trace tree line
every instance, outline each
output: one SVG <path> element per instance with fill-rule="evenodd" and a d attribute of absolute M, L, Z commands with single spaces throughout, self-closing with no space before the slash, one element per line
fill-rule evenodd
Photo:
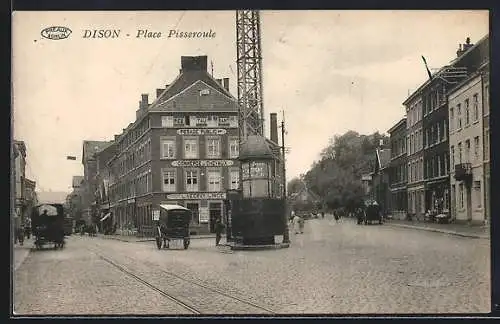
<path fill-rule="evenodd" d="M 287 186 L 288 193 L 291 194 L 298 191 L 305 186 L 318 195 L 323 206 L 331 210 L 342 207 L 350 209 L 355 207 L 363 202 L 364 194 L 361 182 L 362 174 L 373 172 L 376 159 L 375 149 L 379 146 L 381 139 L 386 145 L 389 141 L 387 136 L 378 132 L 368 135 L 363 135 L 351 130 L 341 135 L 336 135 L 331 138 L 328 145 L 321 151 L 319 160 L 315 161 L 307 172 L 299 177 L 291 179 Z"/>

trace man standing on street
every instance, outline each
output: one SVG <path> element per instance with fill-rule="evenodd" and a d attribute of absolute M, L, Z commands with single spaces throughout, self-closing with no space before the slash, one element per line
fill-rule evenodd
<path fill-rule="evenodd" d="M 220 217 L 219 216 L 216 220 L 215 228 L 216 236 L 216 246 L 218 246 L 220 242 L 222 234 L 224 227 L 224 225 L 223 225 Z"/>

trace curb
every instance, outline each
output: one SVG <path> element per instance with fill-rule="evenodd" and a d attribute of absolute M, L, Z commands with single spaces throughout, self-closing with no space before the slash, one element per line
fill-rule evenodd
<path fill-rule="evenodd" d="M 290 246 L 290 243 L 278 243 L 280 244 L 264 245 L 240 245 L 226 244 L 224 245 L 230 247 L 231 250 L 254 250 L 252 251 L 261 250 L 274 250 L 278 249 L 287 248 Z"/>
<path fill-rule="evenodd" d="M 440 233 L 457 236 L 464 237 L 482 239 L 489 239 L 489 237 L 487 236 L 475 234 L 463 233 L 458 232 L 433 228 L 416 226 L 400 224 L 396 224 L 384 223 L 389 226 L 396 227 L 414 229 L 427 231 Z"/>

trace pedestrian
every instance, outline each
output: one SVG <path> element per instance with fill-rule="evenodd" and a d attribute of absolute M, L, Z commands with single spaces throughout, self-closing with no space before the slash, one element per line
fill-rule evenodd
<path fill-rule="evenodd" d="M 299 217 L 299 231 L 302 235 L 304 233 L 304 229 L 305 221 L 303 217 Z"/>
<path fill-rule="evenodd" d="M 334 212 L 334 218 L 337 223 L 339 222 L 340 214 L 339 216 L 340 212 L 341 211 L 337 210 L 335 211 Z"/>
<path fill-rule="evenodd" d="M 223 225 L 221 219 L 219 216 L 216 220 L 215 226 L 216 238 L 216 246 L 219 246 L 222 235 L 222 234 L 224 227 L 224 223 Z"/>
<path fill-rule="evenodd" d="M 25 223 L 24 230 L 25 228 L 25 234 L 28 240 L 29 238 L 30 240 L 31 234 L 31 218 L 29 217 L 27 217 Z"/>
<path fill-rule="evenodd" d="M 300 230 L 299 227 L 300 217 L 294 213 L 294 216 L 292 220 L 294 230 L 295 234 L 299 234 Z"/>

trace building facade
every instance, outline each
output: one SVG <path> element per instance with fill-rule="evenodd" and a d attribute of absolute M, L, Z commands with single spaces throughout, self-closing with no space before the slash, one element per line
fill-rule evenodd
<path fill-rule="evenodd" d="M 111 171 L 107 164 L 116 154 L 116 145 L 114 141 L 111 141 L 99 151 L 95 153 L 97 171 L 95 176 L 96 190 L 96 199 L 97 211 L 99 215 L 100 221 L 98 225 L 101 226 L 104 219 L 109 219 L 107 222 L 112 225 L 115 222 L 114 217 L 110 213 L 109 186 L 111 175 Z"/>
<path fill-rule="evenodd" d="M 390 173 L 390 165 L 391 149 L 384 148 L 380 147 L 376 149 L 376 154 L 375 165 L 374 170 L 372 174 L 372 198 L 376 200 L 380 206 L 383 213 L 387 215 L 391 209 L 391 195 L 389 187 Z"/>
<path fill-rule="evenodd" d="M 424 172 L 424 153 L 423 148 L 424 144 L 423 118 L 423 100 L 421 91 L 419 89 L 403 102 L 406 112 L 406 137 L 407 171 L 407 217 L 421 219 L 425 213 L 425 195 Z"/>
<path fill-rule="evenodd" d="M 458 52 L 458 57 L 453 64 L 467 67 L 468 77 L 451 89 L 448 95 L 449 106 L 450 142 L 449 146 L 450 154 L 450 164 L 454 174 L 450 177 L 452 216 L 458 222 L 465 222 L 475 224 L 483 224 L 488 221 L 490 216 L 489 211 L 490 174 L 489 163 L 490 159 L 489 130 L 489 37 L 485 36 L 473 46 L 468 40 L 466 49 Z"/>
<path fill-rule="evenodd" d="M 111 168 L 110 189 L 111 209 L 116 218 L 118 227 L 130 226 L 145 234 L 153 225 L 152 217 L 153 211 L 159 211 L 162 204 L 177 204 L 185 206 L 193 212 L 191 224 L 192 232 L 214 232 L 215 219 L 223 215 L 223 201 L 226 197 L 226 190 L 239 188 L 239 173 L 238 160 L 239 152 L 237 100 L 229 93 L 229 79 L 217 80 L 207 73 L 207 56 L 190 57 L 182 56 L 180 75 L 165 89 L 156 89 L 157 97 L 150 105 L 147 94 L 142 95 L 135 121 L 121 134 L 115 137 L 116 154 L 107 165 Z"/>
<path fill-rule="evenodd" d="M 452 214 L 457 221 L 480 222 L 485 221 L 484 202 L 484 164 L 483 139 L 482 92 L 482 80 L 480 75 L 475 75 L 449 93 L 450 153 L 451 164 L 454 174 L 450 177 Z"/>
<path fill-rule="evenodd" d="M 13 185 L 14 193 L 13 191 L 14 201 L 14 222 L 15 226 L 20 226 L 24 220 L 25 208 L 25 194 L 24 185 L 26 161 L 26 147 L 24 141 L 13 140 L 13 146 L 14 156 L 12 173 L 13 171 Z"/>
<path fill-rule="evenodd" d="M 97 181 L 96 183 L 97 166 L 96 153 L 100 151 L 110 143 L 103 141 L 84 141 L 83 144 L 82 163 L 84 167 L 84 179 L 81 185 L 82 218 L 87 224 L 96 223 L 98 220 L 98 211 L 96 201 Z"/>
<path fill-rule="evenodd" d="M 406 118 L 403 118 L 392 127 L 388 131 L 390 138 L 391 155 L 389 179 L 391 196 L 391 208 L 390 212 L 393 218 L 398 219 L 406 219 L 408 198 L 407 197 L 407 167 L 406 133 L 407 129 L 406 122 Z"/>

